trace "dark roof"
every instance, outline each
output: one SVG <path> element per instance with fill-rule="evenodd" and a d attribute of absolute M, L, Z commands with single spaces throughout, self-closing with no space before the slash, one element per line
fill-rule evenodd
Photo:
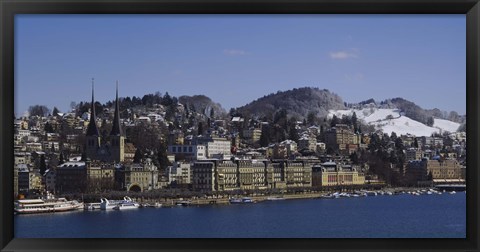
<path fill-rule="evenodd" d="M 119 110 L 118 93 L 118 82 L 117 84 L 116 94 L 115 109 L 113 122 L 112 129 L 110 135 L 116 135 L 114 136 L 124 135 L 120 124 L 120 114 Z"/>
<path fill-rule="evenodd" d="M 99 132 L 96 123 L 96 116 L 94 102 L 94 96 L 93 81 L 92 83 L 92 96 L 91 109 L 90 122 L 89 122 L 86 134 L 86 136 L 99 136 Z"/>

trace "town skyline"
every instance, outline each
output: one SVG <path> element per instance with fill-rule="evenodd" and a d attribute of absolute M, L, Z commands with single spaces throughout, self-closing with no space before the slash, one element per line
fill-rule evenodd
<path fill-rule="evenodd" d="M 426 109 L 436 108 L 466 114 L 465 39 L 465 15 L 443 15 L 432 17 L 417 15 L 372 16 L 336 15 L 280 15 L 273 17 L 245 15 L 240 16 L 136 15 L 77 15 L 65 16 L 43 15 L 19 15 L 16 19 L 16 52 L 15 112 L 19 117 L 32 105 L 45 105 L 51 109 L 55 106 L 63 112 L 69 110 L 70 102 L 89 101 L 91 78 L 95 78 L 96 100 L 103 102 L 111 101 L 115 90 L 115 82 L 119 80 L 119 97 L 140 96 L 158 91 L 175 96 L 204 94 L 227 110 L 242 106 L 267 94 L 306 86 L 329 90 L 341 96 L 345 102 L 354 103 L 372 98 L 379 101 L 397 97 L 405 98 Z"/>

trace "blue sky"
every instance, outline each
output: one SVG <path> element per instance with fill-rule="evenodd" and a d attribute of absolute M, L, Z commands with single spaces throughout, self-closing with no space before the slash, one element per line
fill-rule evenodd
<path fill-rule="evenodd" d="M 465 114 L 466 108 L 466 15 L 171 15 L 15 15 L 15 113 L 20 116 L 33 104 L 45 105 L 51 109 L 55 106 L 63 112 L 69 111 L 71 102 L 91 101 L 91 78 L 95 78 L 96 101 L 104 102 L 115 99 L 115 81 L 119 81 L 119 96 L 141 96 L 158 91 L 176 96 L 202 94 L 221 104 L 227 111 L 232 107 L 237 107 L 270 93 L 306 86 L 324 88 L 338 94 L 347 102 L 357 102 L 373 98 L 379 101 L 400 96 L 428 109 L 433 108 Z"/>

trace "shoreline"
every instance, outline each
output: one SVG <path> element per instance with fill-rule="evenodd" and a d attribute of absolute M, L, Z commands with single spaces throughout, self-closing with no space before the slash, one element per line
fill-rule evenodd
<path fill-rule="evenodd" d="M 229 196 L 223 196 L 221 195 L 217 197 L 211 196 L 211 198 L 175 198 L 154 200 L 150 199 L 139 199 L 137 202 L 141 204 L 153 204 L 158 203 L 162 204 L 162 207 L 172 207 L 176 206 L 178 202 L 188 202 L 188 205 L 194 206 L 207 205 L 226 205 L 230 204 L 229 200 Z M 259 203 L 265 201 L 269 201 L 268 198 L 281 198 L 284 200 L 307 199 L 317 199 L 330 194 L 334 191 L 324 191 L 322 192 L 306 192 L 291 194 L 280 194 L 258 195 L 250 196 L 252 195 L 238 195 L 234 197 L 238 198 L 247 197 L 251 199 L 256 203 Z M 396 188 L 387 188 L 380 190 L 361 190 L 364 192 L 375 192 L 379 193 L 381 192 L 385 193 L 389 192 L 393 195 L 407 194 L 408 192 L 427 191 L 431 189 L 436 189 L 433 187 L 418 187 L 414 188 L 410 187 L 400 187 Z M 354 193 L 356 190 L 343 191 L 346 193 Z"/>

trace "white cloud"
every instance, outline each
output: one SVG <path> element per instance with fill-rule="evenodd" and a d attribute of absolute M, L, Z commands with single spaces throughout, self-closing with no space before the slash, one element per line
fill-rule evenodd
<path fill-rule="evenodd" d="M 241 56 L 246 55 L 249 53 L 243 50 L 235 49 L 225 49 L 224 51 L 223 49 L 223 53 L 226 55 L 233 56 Z"/>
<path fill-rule="evenodd" d="M 356 49 L 352 49 L 349 51 L 342 51 L 330 52 L 329 54 L 331 59 L 340 60 L 352 58 L 358 58 L 357 50 Z"/>

